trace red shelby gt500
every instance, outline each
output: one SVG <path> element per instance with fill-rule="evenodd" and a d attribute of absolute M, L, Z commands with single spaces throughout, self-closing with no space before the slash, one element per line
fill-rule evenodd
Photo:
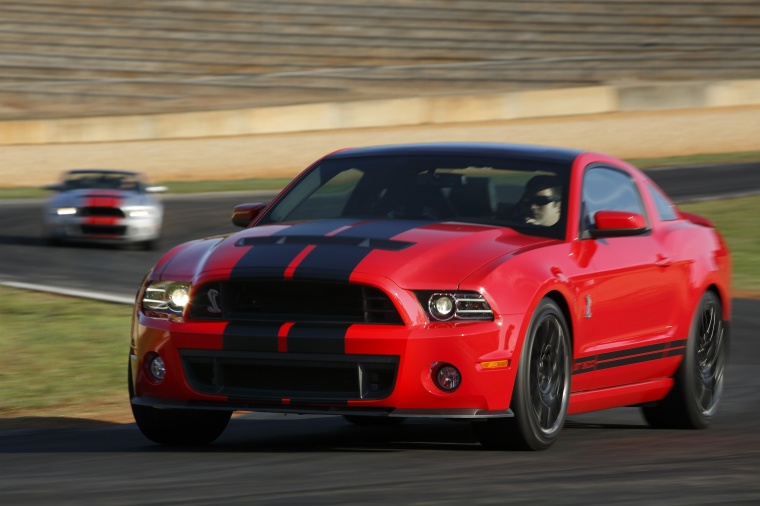
<path fill-rule="evenodd" d="M 146 276 L 137 297 L 130 353 L 129 386 L 132 408 L 139 429 L 151 440 L 166 444 L 210 443 L 222 433 L 234 410 L 336 414 L 358 424 L 386 423 L 414 416 L 471 420 L 479 442 L 495 448 L 546 449 L 557 439 L 568 414 L 635 405 L 653 427 L 703 428 L 713 419 L 723 389 L 730 311 L 730 255 L 722 239 L 708 220 L 680 211 L 646 175 L 622 161 L 597 153 L 532 146 L 489 144 L 431 144 L 348 149 L 329 154 L 309 167 L 269 204 L 237 205 L 231 219 L 245 230 L 182 244 L 169 251 Z"/>

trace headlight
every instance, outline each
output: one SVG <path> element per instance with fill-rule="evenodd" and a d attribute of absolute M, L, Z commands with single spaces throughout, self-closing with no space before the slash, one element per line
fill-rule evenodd
<path fill-rule="evenodd" d="M 142 301 L 143 308 L 149 313 L 157 313 L 161 315 L 167 315 L 172 314 L 177 315 L 181 314 L 189 302 L 190 283 L 167 281 L 157 281 L 149 284 L 144 293 Z"/>
<path fill-rule="evenodd" d="M 134 218 L 146 218 L 151 216 L 155 214 L 155 210 L 150 207 L 133 207 L 129 208 L 124 208 L 124 211 L 127 217 Z"/>
<path fill-rule="evenodd" d="M 417 292 L 416 295 L 429 317 L 434 321 L 465 320 L 493 320 L 493 312 L 483 296 L 476 292 L 428 292 Z"/>
<path fill-rule="evenodd" d="M 66 216 L 73 215 L 77 214 L 77 209 L 74 207 L 61 207 L 63 208 L 59 208 L 55 209 L 55 214 L 59 215 L 60 216 Z"/>

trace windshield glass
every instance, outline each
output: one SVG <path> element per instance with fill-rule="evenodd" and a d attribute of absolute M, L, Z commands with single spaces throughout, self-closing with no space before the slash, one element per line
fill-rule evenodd
<path fill-rule="evenodd" d="M 114 190 L 137 191 L 141 188 L 140 180 L 137 174 L 91 171 L 93 172 L 78 171 L 67 174 L 63 182 L 63 186 L 65 190 L 85 189 L 95 189 Z"/>
<path fill-rule="evenodd" d="M 405 219 L 461 222 L 510 227 L 527 234 L 563 238 L 566 215 L 568 167 L 554 162 L 541 162 L 494 158 L 409 156 L 376 156 L 366 157 L 328 159 L 315 166 L 296 183 L 270 210 L 259 223 L 345 218 L 368 219 Z"/>

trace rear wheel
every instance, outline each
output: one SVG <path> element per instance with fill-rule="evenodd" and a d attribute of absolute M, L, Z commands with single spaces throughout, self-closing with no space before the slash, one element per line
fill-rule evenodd
<path fill-rule="evenodd" d="M 665 399 L 653 406 L 642 407 L 642 412 L 647 422 L 652 426 L 658 428 L 699 429 L 707 427 L 715 416 L 723 392 L 725 367 L 728 343 L 722 316 L 722 306 L 718 297 L 714 292 L 708 291 L 703 295 L 693 320 L 687 341 L 685 356 L 675 376 L 674 387 Z"/>
<path fill-rule="evenodd" d="M 532 319 L 523 347 L 510 406 L 514 414 L 514 418 L 499 418 L 473 423 L 476 438 L 485 446 L 500 449 L 531 450 L 544 450 L 550 447 L 558 437 L 564 424 L 567 413 L 570 391 L 571 361 L 571 347 L 569 331 L 564 315 L 556 303 L 549 299 L 544 299 L 539 305 Z"/>
<path fill-rule="evenodd" d="M 167 445 L 193 446 L 210 444 L 220 436 L 227 426 L 232 415 L 232 411 L 226 411 L 190 409 L 161 409 L 149 406 L 131 404 L 132 412 L 137 425 L 144 436 L 156 443 Z M 134 397 L 132 381 L 131 365 L 128 370 L 128 380 L 130 399 Z"/>

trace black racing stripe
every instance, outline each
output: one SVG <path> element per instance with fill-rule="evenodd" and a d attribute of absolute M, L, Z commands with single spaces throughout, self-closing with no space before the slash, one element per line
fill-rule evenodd
<path fill-rule="evenodd" d="M 289 353 L 312 353 L 345 354 L 345 337 L 350 324 L 342 325 L 324 325 L 302 324 L 297 323 L 290 328 L 287 335 L 287 349 Z"/>
<path fill-rule="evenodd" d="M 274 324 L 243 322 L 231 322 L 226 326 L 223 336 L 223 350 L 228 351 L 278 352 L 278 334 L 281 324 Z"/>
<path fill-rule="evenodd" d="M 399 251 L 415 245 L 411 242 L 386 239 L 371 239 L 355 237 L 327 236 L 279 236 L 271 236 L 242 238 L 235 244 L 238 246 L 250 246 L 280 244 L 297 245 L 295 244 L 308 245 L 312 245 L 349 246 L 392 251 Z"/>
<path fill-rule="evenodd" d="M 596 364 L 596 369 L 601 370 L 628 365 L 650 361 L 664 358 L 662 353 L 651 353 L 647 354 L 634 356 L 606 361 L 598 361 Z"/>
<path fill-rule="evenodd" d="M 350 220 L 332 220 L 298 223 L 273 234 L 253 241 L 254 246 L 240 258 L 230 274 L 231 279 L 254 276 L 262 276 L 278 278 L 284 277 L 285 270 L 307 246 L 304 242 L 289 244 L 285 241 L 279 244 L 278 240 L 290 235 L 311 235 L 319 237 L 345 226 L 355 223 L 355 219 Z M 248 245 L 245 239 L 235 244 L 239 247 Z"/>
<path fill-rule="evenodd" d="M 294 274 L 294 279 L 319 277 L 343 281 L 348 281 L 351 275 L 360 262 L 373 251 L 373 249 L 359 246 L 348 246 L 333 244 L 318 244 L 297 267 Z M 388 240 L 400 234 L 430 223 L 429 221 L 395 220 L 379 220 L 362 223 L 347 229 L 335 235 L 336 238 L 360 238 L 370 240 Z"/>
<path fill-rule="evenodd" d="M 287 268 L 306 246 L 302 244 L 285 245 L 273 244 L 267 245 L 258 245 L 253 247 L 241 257 L 230 273 L 230 279 L 244 278 L 254 276 L 259 276 L 277 278 L 283 278 Z"/>
<path fill-rule="evenodd" d="M 668 343 L 663 343 L 659 344 L 645 346 L 614 352 L 598 355 L 597 361 L 601 361 L 614 360 L 614 359 L 630 357 L 632 355 L 646 354 L 661 351 L 663 351 L 668 348 Z"/>
<path fill-rule="evenodd" d="M 297 267 L 293 275 L 293 279 L 304 279 L 319 278 L 347 282 L 356 267 L 372 250 L 365 248 L 354 247 L 328 246 L 323 245 L 314 248 Z"/>
<path fill-rule="evenodd" d="M 596 366 L 596 359 L 595 355 L 590 357 L 584 357 L 574 360 L 573 365 L 573 375 L 577 375 L 586 373 L 594 371 Z"/>
<path fill-rule="evenodd" d="M 685 355 L 685 350 L 686 340 L 671 341 L 673 342 L 650 345 L 597 355 L 575 359 L 573 363 L 573 375 L 578 375 L 598 370 L 602 370 L 655 360 L 674 356 Z"/>

